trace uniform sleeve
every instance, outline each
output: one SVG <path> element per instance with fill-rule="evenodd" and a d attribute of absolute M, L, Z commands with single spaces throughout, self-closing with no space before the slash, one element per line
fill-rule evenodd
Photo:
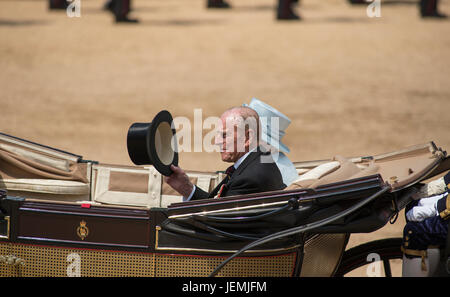
<path fill-rule="evenodd" d="M 450 200 L 448 196 L 448 193 L 450 189 L 450 172 L 449 172 L 443 177 L 444 183 L 445 183 L 447 192 L 447 196 L 441 199 L 437 202 L 437 210 L 442 219 L 448 219 L 450 216 Z"/>
<path fill-rule="evenodd" d="M 437 206 L 437 210 L 439 214 L 442 219 L 446 219 L 450 218 L 450 201 L 448 193 L 447 194 L 447 195 L 439 200 L 438 199 Z"/>

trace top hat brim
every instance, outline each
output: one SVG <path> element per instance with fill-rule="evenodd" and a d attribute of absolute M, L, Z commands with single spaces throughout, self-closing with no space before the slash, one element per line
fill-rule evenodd
<path fill-rule="evenodd" d="M 129 156 L 133 163 L 137 165 L 153 165 L 157 171 L 166 176 L 172 175 L 171 165 L 178 166 L 178 153 L 176 147 L 176 131 L 172 127 L 173 118 L 169 112 L 165 110 L 163 110 L 156 115 L 151 123 L 133 123 L 128 130 L 127 139 L 127 147 Z"/>

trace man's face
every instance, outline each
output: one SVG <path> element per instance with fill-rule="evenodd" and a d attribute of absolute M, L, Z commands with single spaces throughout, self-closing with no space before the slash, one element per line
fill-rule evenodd
<path fill-rule="evenodd" d="M 234 163 L 242 156 L 245 154 L 248 149 L 248 142 L 246 139 L 244 130 L 238 128 L 238 122 L 235 117 L 236 116 L 230 115 L 224 114 L 221 118 L 221 122 L 222 126 L 219 130 L 217 135 L 215 139 L 215 144 L 219 146 L 221 155 L 222 161 Z"/>

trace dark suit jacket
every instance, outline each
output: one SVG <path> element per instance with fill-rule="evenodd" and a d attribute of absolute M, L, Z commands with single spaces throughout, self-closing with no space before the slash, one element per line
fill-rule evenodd
<path fill-rule="evenodd" d="M 283 182 L 281 174 L 275 162 L 261 162 L 261 157 L 267 158 L 271 158 L 270 154 L 257 150 L 249 154 L 235 171 L 229 180 L 225 183 L 225 187 L 222 192 L 221 197 L 254 193 L 278 190 L 285 188 L 286 186 Z M 213 198 L 224 181 L 222 181 L 210 194 L 197 187 L 191 199 L 191 200 Z"/>

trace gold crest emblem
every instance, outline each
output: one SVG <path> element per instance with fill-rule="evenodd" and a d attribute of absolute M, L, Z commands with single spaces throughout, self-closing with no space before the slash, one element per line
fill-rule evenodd
<path fill-rule="evenodd" d="M 86 223 L 83 219 L 80 223 L 79 227 L 77 229 L 77 235 L 83 240 L 88 236 L 89 232 L 89 230 L 87 226 L 86 227 Z"/>

